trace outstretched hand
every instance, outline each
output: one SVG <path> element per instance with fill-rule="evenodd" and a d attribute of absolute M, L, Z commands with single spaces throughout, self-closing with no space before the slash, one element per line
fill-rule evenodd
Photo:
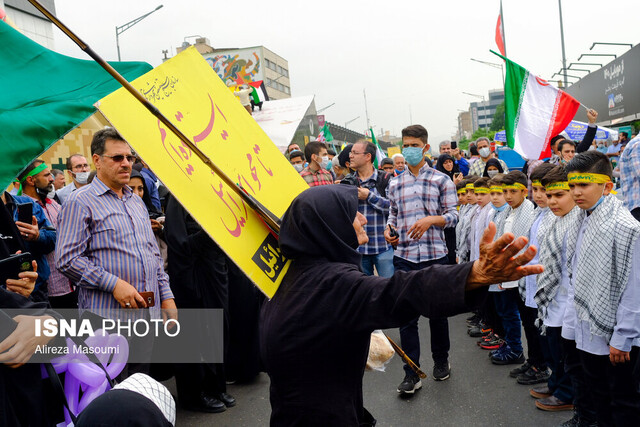
<path fill-rule="evenodd" d="M 466 289 L 469 290 L 488 285 L 517 280 L 527 275 L 538 274 L 543 271 L 543 265 L 525 265 L 534 258 L 537 251 L 536 246 L 529 246 L 521 255 L 515 256 L 528 244 L 528 239 L 524 237 L 517 238 L 511 233 L 506 233 L 494 242 L 493 240 L 496 233 L 496 226 L 492 221 L 485 230 L 480 243 L 480 258 L 474 262 L 472 269 L 467 279 Z"/>

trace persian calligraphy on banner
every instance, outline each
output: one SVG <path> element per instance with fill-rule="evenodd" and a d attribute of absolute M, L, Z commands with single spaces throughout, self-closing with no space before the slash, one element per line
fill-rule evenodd
<path fill-rule="evenodd" d="M 191 47 L 131 83 L 204 152 L 216 165 L 278 217 L 282 216 L 294 198 L 308 186 L 197 51 Z M 96 106 L 137 152 L 193 217 L 250 279 L 271 299 L 291 263 L 281 255 L 278 243 L 256 213 L 252 210 L 182 142 L 123 88 L 101 99 Z"/>

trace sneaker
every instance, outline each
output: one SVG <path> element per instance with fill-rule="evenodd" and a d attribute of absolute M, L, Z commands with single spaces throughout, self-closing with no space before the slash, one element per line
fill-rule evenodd
<path fill-rule="evenodd" d="M 479 345 L 482 349 L 489 350 L 498 350 L 504 341 L 495 335 L 492 339 L 479 344 Z"/>
<path fill-rule="evenodd" d="M 552 395 L 552 396 L 546 398 L 540 399 L 535 402 L 537 408 L 542 410 L 555 412 L 556 411 L 560 411 L 573 410 L 574 406 L 572 403 L 564 402 Z"/>
<path fill-rule="evenodd" d="M 481 320 L 480 316 L 476 313 L 474 313 L 474 314 L 466 319 L 466 322 L 469 323 L 476 323 L 480 321 Z"/>
<path fill-rule="evenodd" d="M 535 387 L 531 389 L 530 390 L 530 395 L 535 398 L 540 399 L 548 397 L 550 397 L 552 394 L 551 390 L 548 387 L 548 385 L 544 385 L 542 386 Z"/>
<path fill-rule="evenodd" d="M 435 363 L 433 370 L 433 374 L 434 380 L 438 381 L 442 381 L 447 380 L 450 376 L 451 368 L 450 370 L 450 365 L 447 360 L 444 362 L 439 362 Z"/>
<path fill-rule="evenodd" d="M 525 358 L 523 352 L 515 352 L 507 345 L 503 351 L 499 353 L 493 355 L 491 358 L 492 363 L 499 365 L 516 364 L 520 364 L 524 362 Z"/>
<path fill-rule="evenodd" d="M 580 425 L 580 419 L 577 413 L 574 412 L 574 416 L 569 420 L 566 421 L 562 423 L 559 427 L 579 427 Z"/>
<path fill-rule="evenodd" d="M 597 427 L 599 424 L 595 421 L 589 421 L 582 418 L 576 413 L 574 411 L 574 416 L 570 419 L 559 425 L 559 427 Z"/>
<path fill-rule="evenodd" d="M 551 375 L 551 372 L 549 368 L 545 368 L 544 370 L 531 366 L 527 371 L 517 376 L 517 383 L 525 385 L 529 385 L 541 383 L 546 383 Z"/>
<path fill-rule="evenodd" d="M 474 337 L 482 337 L 483 335 L 482 330 L 483 332 L 483 330 L 482 326 L 472 326 L 474 327 L 470 327 L 467 332 L 469 336 Z"/>
<path fill-rule="evenodd" d="M 507 347 L 506 342 L 502 341 L 500 344 L 499 348 L 494 350 L 489 351 L 488 356 L 489 354 L 489 358 L 493 357 L 493 356 L 498 354 L 504 352 L 506 348 Z"/>
<path fill-rule="evenodd" d="M 404 379 L 397 388 L 397 392 L 403 394 L 413 394 L 414 392 L 422 387 L 421 379 L 417 376 L 407 374 Z"/>
<path fill-rule="evenodd" d="M 527 361 L 525 361 L 525 363 L 519 367 L 514 369 L 510 371 L 509 376 L 513 378 L 517 378 L 520 374 L 527 372 L 532 365 Z"/>

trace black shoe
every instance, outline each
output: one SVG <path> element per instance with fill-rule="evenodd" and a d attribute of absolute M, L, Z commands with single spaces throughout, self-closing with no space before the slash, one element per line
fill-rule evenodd
<path fill-rule="evenodd" d="M 182 401 L 181 404 L 183 408 L 189 411 L 199 412 L 216 413 L 224 412 L 226 408 L 225 404 L 219 400 L 215 398 L 209 397 L 202 393 L 199 398 L 187 401 Z"/>
<path fill-rule="evenodd" d="M 225 392 L 226 393 L 220 393 L 217 397 L 217 399 L 224 403 L 225 407 L 232 407 L 236 405 L 236 399 L 231 395 Z"/>
<path fill-rule="evenodd" d="M 541 383 L 546 383 L 551 375 L 549 368 L 545 368 L 544 370 L 531 366 L 529 370 L 517 376 L 517 383 L 525 385 L 531 385 Z"/>
<path fill-rule="evenodd" d="M 421 379 L 417 376 L 407 374 L 404 379 L 398 387 L 396 392 L 403 394 L 413 394 L 414 392 L 422 387 Z"/>
<path fill-rule="evenodd" d="M 514 369 L 510 371 L 509 376 L 513 378 L 517 378 L 520 374 L 527 372 L 532 365 L 527 361 L 525 361 L 525 363 L 519 367 Z"/>
<path fill-rule="evenodd" d="M 481 326 L 473 326 L 469 328 L 467 332 L 469 336 L 474 337 L 482 337 L 483 335 Z"/>
<path fill-rule="evenodd" d="M 451 368 L 450 370 L 450 365 L 447 360 L 443 362 L 439 362 L 435 363 L 433 370 L 433 374 L 434 380 L 438 381 L 442 381 L 447 380 L 450 376 Z"/>

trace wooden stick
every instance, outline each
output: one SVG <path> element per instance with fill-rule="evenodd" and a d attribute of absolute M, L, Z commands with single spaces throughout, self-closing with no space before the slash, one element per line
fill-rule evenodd
<path fill-rule="evenodd" d="M 389 336 L 385 334 L 385 336 L 388 340 L 395 351 L 405 362 L 419 377 L 423 379 L 428 376 L 422 371 L 420 369 L 406 354 Z"/>
<path fill-rule="evenodd" d="M 238 184 L 233 181 L 217 166 L 183 133 L 121 75 L 108 63 L 97 54 L 93 50 L 43 6 L 36 0 L 27 0 L 71 39 L 86 53 L 113 77 L 150 112 L 157 118 L 174 134 L 191 149 L 202 162 L 206 165 L 226 184 L 252 208 L 272 231 L 277 237 L 280 229 L 280 219 L 271 212 L 252 196 L 244 191 Z"/>

